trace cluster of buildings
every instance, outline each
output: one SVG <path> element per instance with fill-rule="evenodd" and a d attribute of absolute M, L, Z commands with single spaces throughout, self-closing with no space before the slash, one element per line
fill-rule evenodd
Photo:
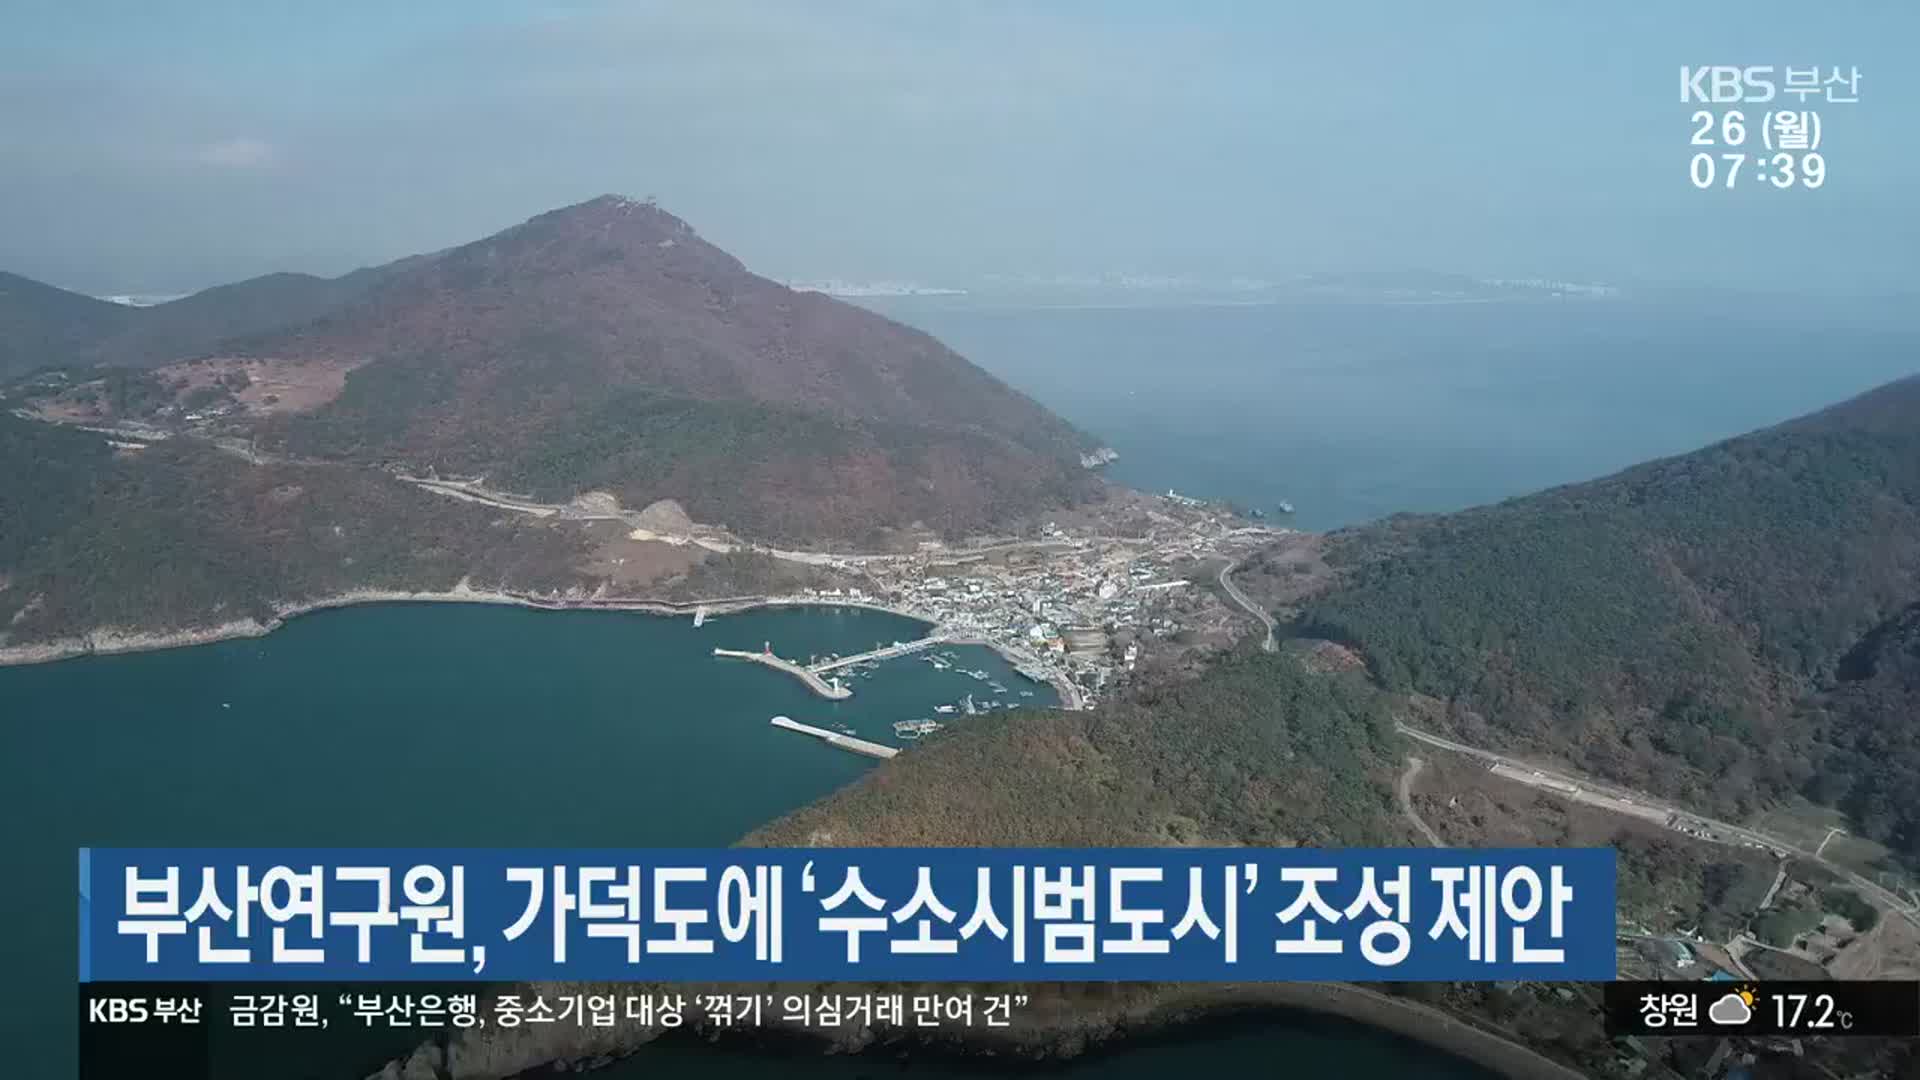
<path fill-rule="evenodd" d="M 916 554 L 863 562 L 858 569 L 872 582 L 871 588 L 820 592 L 820 598 L 874 603 L 929 621 L 956 640 L 976 640 L 1003 652 L 1031 677 L 1070 688 L 1068 707 L 1091 705 L 1116 678 L 1132 670 L 1155 640 L 1173 637 L 1185 628 L 1184 613 L 1193 606 L 1186 594 L 1197 591 L 1185 575 L 1210 560 L 1235 557 L 1272 539 L 1274 530 L 1250 526 L 1229 514 L 1194 500 L 1163 498 L 1145 536 L 1125 538 L 1073 534 L 1049 524 L 1037 540 L 961 548 L 929 546 Z"/>

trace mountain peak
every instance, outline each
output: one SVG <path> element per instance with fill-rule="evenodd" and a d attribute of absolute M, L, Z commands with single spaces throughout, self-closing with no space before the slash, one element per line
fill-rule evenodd
<path fill-rule="evenodd" d="M 569 209 L 576 209 L 592 207 L 626 211 L 630 211 L 636 208 L 648 208 L 657 209 L 655 201 L 650 197 L 643 199 L 637 199 L 618 193 L 606 193 L 572 207 L 560 208 L 559 212 L 564 212 Z"/>
<path fill-rule="evenodd" d="M 610 194 L 540 214 L 504 231 L 443 253 L 437 260 L 441 271 L 453 271 L 469 280 L 492 279 L 504 272 L 585 273 L 645 276 L 671 268 L 696 277 L 745 274 L 745 268 L 732 257 L 702 240 L 690 225 L 650 201 Z"/>
<path fill-rule="evenodd" d="M 614 223 L 631 224 L 654 228 L 666 233 L 692 235 L 694 231 L 685 221 L 660 208 L 652 198 L 638 199 L 618 194 L 604 194 L 589 200 L 549 211 L 532 217 L 526 224 L 545 222 L 587 222 L 605 225 Z"/>

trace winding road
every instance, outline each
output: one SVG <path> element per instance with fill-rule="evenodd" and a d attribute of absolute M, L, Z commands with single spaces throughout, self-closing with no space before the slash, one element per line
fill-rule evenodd
<path fill-rule="evenodd" d="M 1265 635 L 1262 645 L 1263 651 L 1272 652 L 1277 651 L 1277 642 L 1275 634 L 1275 621 L 1265 610 L 1251 601 L 1230 578 L 1231 571 L 1239 564 L 1235 561 L 1223 566 L 1218 575 L 1218 580 L 1223 589 L 1233 601 L 1253 615 L 1264 627 Z"/>
<path fill-rule="evenodd" d="M 1429 845 L 1437 848 L 1446 846 L 1435 831 L 1421 818 L 1413 805 L 1411 795 L 1412 783 L 1425 764 L 1418 756 L 1408 756 L 1407 767 L 1396 784 L 1396 794 L 1402 811 L 1416 830 L 1425 838 Z"/>

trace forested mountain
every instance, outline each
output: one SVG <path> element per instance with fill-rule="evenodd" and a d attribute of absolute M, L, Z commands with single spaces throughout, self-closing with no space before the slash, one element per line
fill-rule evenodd
<path fill-rule="evenodd" d="M 270 618 L 275 604 L 318 599 L 361 587 L 438 592 L 468 577 L 478 587 L 561 588 L 581 580 L 573 568 L 585 544 L 580 533 L 422 493 L 376 470 L 294 465 L 255 465 L 194 439 L 167 440 L 137 452 L 114 451 L 97 435 L 0 414 L 0 550 L 0 646 L 33 644 L 101 629 L 156 631 L 196 629 L 234 620 Z"/>
<path fill-rule="evenodd" d="M 856 536 L 875 527 L 920 521 L 947 532 L 976 528 L 1036 507 L 1074 501 L 1092 488 L 1077 458 L 1090 441 L 1046 410 L 921 333 L 821 294 L 797 292 L 755 275 L 676 218 L 650 204 L 609 196 L 540 216 L 484 240 L 418 260 L 353 302 L 306 326 L 229 345 L 231 355 L 354 365 L 339 398 L 311 412 L 279 420 L 264 431 L 265 445 L 302 456 L 366 462 L 400 461 L 473 475 L 542 497 L 564 498 L 586 489 L 609 489 L 636 506 L 665 496 L 680 499 L 697 518 L 780 540 Z"/>
<path fill-rule="evenodd" d="M 1297 846 L 1369 846 L 1396 842 L 1391 781 L 1402 765 L 1386 702 L 1358 676 L 1312 676 L 1292 658 L 1248 650 L 1219 661 L 1199 679 L 1145 688 L 1141 694 L 1104 703 L 1092 712 L 1028 712 L 983 715 L 952 735 L 932 739 L 842 791 L 754 833 L 747 843 L 766 845 Z"/>
<path fill-rule="evenodd" d="M 1844 656 L 1832 682 L 1807 703 L 1804 714 L 1823 751 L 1809 794 L 1817 801 L 1839 806 L 1863 834 L 1894 849 L 1913 861 L 1920 862 L 1920 603 L 1916 603 L 1863 638 L 1859 645 Z"/>
<path fill-rule="evenodd" d="M 1551 753 L 1607 776 L 1738 813 L 1796 791 L 1872 813 L 1873 831 L 1917 856 L 1920 696 L 1915 693 L 1912 607 L 1920 598 L 1920 378 L 1909 378 L 1811 416 L 1606 478 L 1445 517 L 1400 519 L 1334 536 L 1328 558 L 1344 569 L 1342 582 L 1305 610 L 1294 630 L 1357 647 L 1382 685 L 1445 701 L 1455 729 L 1477 740 Z M 1904 792 L 1903 805 L 1878 805 Z"/>
<path fill-rule="evenodd" d="M 130 309 L 14 278 L 0 283 L 0 375 L 56 365 L 68 374 L 20 389 L 14 406 L 39 419 L 96 426 L 130 421 L 242 438 L 279 457 L 484 476 L 491 485 L 558 502 L 588 490 L 610 491 L 631 507 L 676 498 L 698 520 L 775 542 L 867 542 L 885 531 L 920 526 L 957 536 L 1093 497 L 1100 485 L 1079 463 L 1092 441 L 1053 414 L 920 332 L 831 298 L 762 279 L 653 204 L 608 196 L 545 214 L 478 242 L 330 279 L 283 273 L 214 289 L 152 308 Z"/>

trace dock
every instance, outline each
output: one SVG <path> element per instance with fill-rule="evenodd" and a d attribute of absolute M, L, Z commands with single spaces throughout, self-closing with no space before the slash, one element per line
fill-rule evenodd
<path fill-rule="evenodd" d="M 816 737 L 835 747 L 878 759 L 890 759 L 900 752 L 895 748 L 885 746 L 855 737 L 797 722 L 785 716 L 773 716 L 769 722 L 772 726 L 798 732 Z"/>
<path fill-rule="evenodd" d="M 851 690 L 840 684 L 838 679 L 827 680 L 806 667 L 773 655 L 770 650 L 759 652 L 726 649 L 717 647 L 713 651 L 713 656 L 750 660 L 789 674 L 799 679 L 820 696 L 834 701 L 851 697 Z"/>
<path fill-rule="evenodd" d="M 862 653 L 812 665 L 808 669 L 818 675 L 861 663 L 881 661 L 923 650 L 948 641 L 948 635 L 941 633 L 936 633 L 927 637 L 908 642 L 896 642 L 889 646 Z"/>

